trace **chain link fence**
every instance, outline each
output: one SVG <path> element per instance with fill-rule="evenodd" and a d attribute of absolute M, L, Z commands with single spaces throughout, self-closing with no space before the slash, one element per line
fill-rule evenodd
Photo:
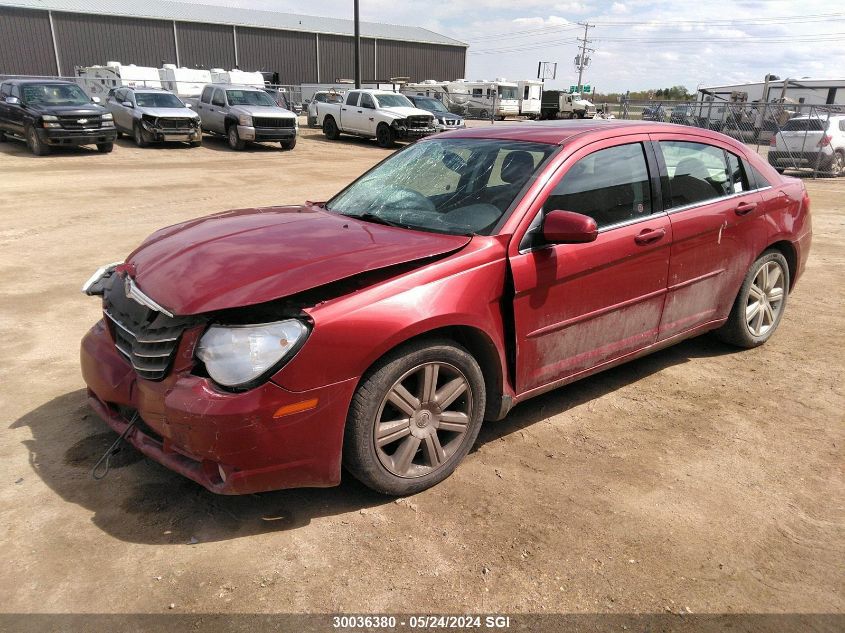
<path fill-rule="evenodd" d="M 701 101 L 624 101 L 617 104 L 596 106 L 620 119 L 667 122 L 719 131 L 752 147 L 779 171 L 802 172 L 813 177 L 845 176 L 845 105 L 822 105 L 781 102 L 765 103 L 748 103 L 705 100 Z"/>

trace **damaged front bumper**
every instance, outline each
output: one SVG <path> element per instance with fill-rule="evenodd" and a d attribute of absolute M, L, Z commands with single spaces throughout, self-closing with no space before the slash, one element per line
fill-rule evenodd
<path fill-rule="evenodd" d="M 89 406 L 116 432 L 123 433 L 136 411 L 142 422 L 130 431 L 126 440 L 151 459 L 219 494 L 246 494 L 286 488 L 331 486 L 339 484 L 343 428 L 355 385 L 354 379 L 301 392 L 289 391 L 271 381 L 244 392 L 223 392 L 207 378 L 192 374 L 194 348 L 202 331 L 202 327 L 186 330 L 180 341 L 172 370 L 162 381 L 141 379 L 125 358 L 118 353 L 107 324 L 101 320 L 84 337 L 81 348 L 81 369 L 87 386 Z"/>

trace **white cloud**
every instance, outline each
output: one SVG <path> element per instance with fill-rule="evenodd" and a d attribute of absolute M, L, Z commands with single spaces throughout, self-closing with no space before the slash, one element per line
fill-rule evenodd
<path fill-rule="evenodd" d="M 615 14 L 625 14 L 629 12 L 628 8 L 625 4 L 618 2 L 614 2 L 611 8 L 611 12 Z"/>
<path fill-rule="evenodd" d="M 554 5 L 554 10 L 564 13 L 573 13 L 578 14 L 585 13 L 590 10 L 590 6 L 583 2 L 572 1 L 570 2 L 562 2 Z"/>

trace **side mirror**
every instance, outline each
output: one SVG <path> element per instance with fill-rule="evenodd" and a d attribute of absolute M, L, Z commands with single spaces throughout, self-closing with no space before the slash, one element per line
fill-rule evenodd
<path fill-rule="evenodd" d="M 129 108 L 134 108 L 132 102 L 128 101 L 124 101 L 120 104 L 123 106 Z"/>
<path fill-rule="evenodd" d="M 574 212 L 559 210 L 554 210 L 546 214 L 543 223 L 543 228 L 542 232 L 544 240 L 548 243 L 556 244 L 569 243 L 585 243 L 595 241 L 598 234 L 597 224 L 594 219 L 588 216 Z"/>
<path fill-rule="evenodd" d="M 19 105 L 21 100 L 17 97 L 11 96 L 7 96 L 5 99 L 5 103 L 8 105 Z"/>
<path fill-rule="evenodd" d="M 93 97 L 92 96 L 91 101 L 95 104 L 99 104 L 101 101 L 100 97 L 95 97 L 97 96 Z"/>

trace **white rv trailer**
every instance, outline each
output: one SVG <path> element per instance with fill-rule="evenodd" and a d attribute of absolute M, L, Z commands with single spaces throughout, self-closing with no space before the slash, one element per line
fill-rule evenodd
<path fill-rule="evenodd" d="M 705 101 L 710 96 L 715 101 L 728 102 L 737 101 L 736 95 L 745 95 L 744 101 L 751 103 L 758 101 L 770 102 L 784 99 L 794 103 L 813 105 L 845 105 L 845 78 L 822 79 L 808 78 L 788 78 L 752 83 L 702 87 L 698 89 L 698 100 Z"/>
<path fill-rule="evenodd" d="M 256 87 L 260 88 L 264 88 L 265 84 L 264 76 L 259 72 L 248 72 L 237 69 L 227 71 L 219 68 L 214 68 L 210 70 L 212 83 L 244 85 Z"/>
<path fill-rule="evenodd" d="M 431 97 L 440 100 L 447 109 L 454 114 L 463 115 L 467 114 L 470 96 L 469 90 L 462 86 L 455 87 L 454 83 L 431 80 L 426 80 L 420 83 L 413 83 L 405 84 L 400 91 L 404 94 L 414 96 L 422 96 Z"/>
<path fill-rule="evenodd" d="M 187 98 L 192 97 L 198 97 L 206 84 L 212 83 L 210 70 L 195 69 L 179 67 L 173 64 L 165 64 L 159 71 L 159 75 L 163 87 L 181 97 Z"/>
<path fill-rule="evenodd" d="M 542 80 L 531 80 L 521 80 L 517 81 L 519 100 L 519 113 L 524 116 L 534 119 L 539 118 L 541 109 L 541 101 L 543 86 Z"/>
<path fill-rule="evenodd" d="M 109 61 L 105 66 L 76 67 L 76 81 L 89 96 L 104 98 L 113 88 L 124 87 L 137 87 L 162 88 L 158 68 L 138 66 L 133 64 L 125 65 L 115 61 Z"/>
<path fill-rule="evenodd" d="M 481 80 L 471 81 L 464 79 L 459 79 L 448 84 L 451 89 L 457 90 L 464 89 L 469 93 L 467 114 L 485 119 L 492 117 L 503 119 L 509 116 L 515 116 L 519 114 L 518 86 L 515 82 L 511 82 L 499 77 L 494 81 Z"/>

